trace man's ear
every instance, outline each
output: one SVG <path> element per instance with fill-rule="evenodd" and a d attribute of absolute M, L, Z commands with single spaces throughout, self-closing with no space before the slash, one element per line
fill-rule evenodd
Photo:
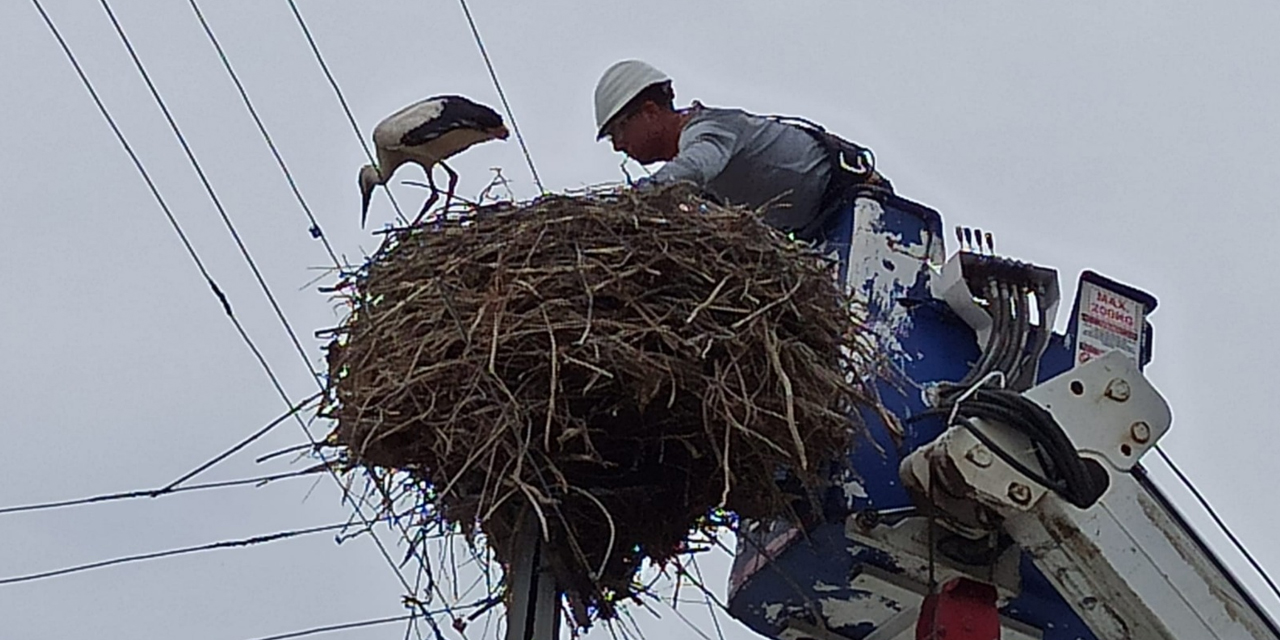
<path fill-rule="evenodd" d="M 662 114 L 664 110 L 655 103 L 651 101 L 645 101 L 641 106 L 641 112 L 648 118 L 653 118 Z"/>

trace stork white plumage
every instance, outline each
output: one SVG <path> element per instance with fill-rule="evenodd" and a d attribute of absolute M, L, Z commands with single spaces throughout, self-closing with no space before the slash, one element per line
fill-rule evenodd
<path fill-rule="evenodd" d="M 366 165 L 360 169 L 359 182 L 362 193 L 362 228 L 365 223 L 373 188 L 387 182 L 398 167 L 411 161 L 423 167 L 431 193 L 415 221 L 419 221 L 439 198 L 439 192 L 432 177 L 433 166 L 441 165 L 449 175 L 449 185 L 446 195 L 446 209 L 456 187 L 458 175 L 443 161 L 476 144 L 493 139 L 506 139 L 509 133 L 500 115 L 493 109 L 457 95 L 444 95 L 428 98 L 405 107 L 387 117 L 375 127 L 372 137 L 376 149 L 377 165 Z"/>

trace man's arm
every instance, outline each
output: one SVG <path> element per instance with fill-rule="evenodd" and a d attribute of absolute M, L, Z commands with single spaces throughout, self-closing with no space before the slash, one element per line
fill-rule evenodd
<path fill-rule="evenodd" d="M 688 181 L 704 187 L 724 170 L 736 149 L 738 134 L 720 123 L 713 121 L 702 121 L 690 124 L 681 137 L 680 149 L 676 157 L 667 163 L 653 175 L 653 181 L 659 184 L 664 184 L 680 181 Z"/>

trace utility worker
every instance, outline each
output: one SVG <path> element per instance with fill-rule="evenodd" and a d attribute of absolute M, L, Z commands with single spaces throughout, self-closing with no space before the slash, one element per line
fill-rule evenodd
<path fill-rule="evenodd" d="M 606 69 L 595 89 L 595 115 L 599 139 L 609 137 L 614 148 L 642 164 L 667 161 L 661 169 L 641 183 L 667 184 L 682 181 L 692 182 L 724 202 L 756 208 L 765 207 L 765 221 L 804 240 L 822 242 L 825 229 L 858 186 L 891 191 L 891 185 L 875 171 L 871 151 L 833 135 L 814 124 L 801 120 L 751 114 L 741 110 L 706 107 L 695 101 L 689 108 L 675 110 L 671 78 L 655 68 L 639 60 L 624 60 Z"/>

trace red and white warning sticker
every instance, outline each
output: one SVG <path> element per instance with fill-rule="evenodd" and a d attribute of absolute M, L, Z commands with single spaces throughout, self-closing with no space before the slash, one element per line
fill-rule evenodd
<path fill-rule="evenodd" d="M 1132 358 L 1135 363 L 1139 363 L 1145 311 L 1143 303 L 1084 280 L 1081 284 L 1077 322 L 1075 364 L 1082 364 L 1113 349 L 1120 349 Z"/>

